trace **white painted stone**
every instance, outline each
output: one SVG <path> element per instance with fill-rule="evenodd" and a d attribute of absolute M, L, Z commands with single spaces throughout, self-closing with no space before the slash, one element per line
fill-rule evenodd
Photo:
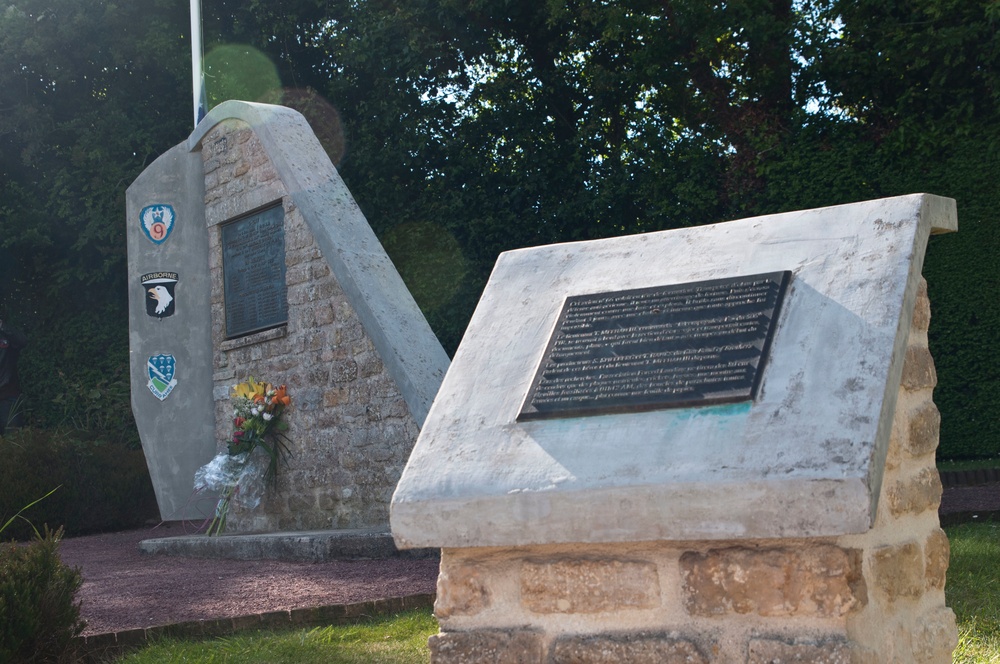
<path fill-rule="evenodd" d="M 905 346 L 928 235 L 957 229 L 954 200 L 927 195 L 914 195 L 664 232 L 518 250 L 501 255 L 427 419 L 392 501 L 391 526 L 399 547 L 457 547 L 523 545 L 545 543 L 831 536 L 868 530 L 876 508 Z M 515 422 L 566 296 L 784 271 L 794 272 L 756 402 L 523 422 Z"/>
<path fill-rule="evenodd" d="M 194 472 L 215 455 L 210 316 L 207 231 L 204 220 L 204 185 L 200 155 L 191 153 L 181 144 L 164 153 L 135 180 L 126 192 L 126 228 L 129 269 L 129 294 L 131 402 L 161 516 L 165 520 L 203 519 L 218 500 L 213 494 L 192 495 Z M 178 272 L 175 314 L 161 320 L 146 315 L 147 291 L 140 286 L 140 275 L 162 271 Z M 175 210 L 174 228 L 165 241 L 158 245 L 146 238 L 138 225 L 142 208 L 154 204 L 170 204 Z M 147 358 L 162 353 L 175 356 L 177 385 L 162 402 L 148 390 Z"/>

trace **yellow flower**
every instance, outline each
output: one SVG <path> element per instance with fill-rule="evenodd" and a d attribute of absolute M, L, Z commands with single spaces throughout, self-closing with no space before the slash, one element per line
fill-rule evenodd
<path fill-rule="evenodd" d="M 266 384 L 263 382 L 256 382 L 252 376 L 244 382 L 234 386 L 232 396 L 254 400 L 257 395 L 264 395 Z"/>

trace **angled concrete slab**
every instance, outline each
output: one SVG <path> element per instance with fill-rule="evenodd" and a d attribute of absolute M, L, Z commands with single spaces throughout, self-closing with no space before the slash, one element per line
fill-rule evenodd
<path fill-rule="evenodd" d="M 241 560 L 278 560 L 312 562 L 355 559 L 377 559 L 395 557 L 433 557 L 439 553 L 436 549 L 401 551 L 395 546 L 390 533 L 383 529 L 340 529 L 333 530 L 227 535 L 208 537 L 201 535 L 187 535 L 147 539 L 139 543 L 140 552 L 152 555 L 164 555 L 203 558 L 221 558 Z"/>
<path fill-rule="evenodd" d="M 215 495 L 193 495 L 193 473 L 212 458 L 216 452 L 212 381 L 212 355 L 208 236 L 204 214 L 204 181 L 200 155 L 189 152 L 186 143 L 174 147 L 152 163 L 126 191 L 130 360 L 132 407 L 161 515 L 165 519 L 200 519 L 214 508 Z M 177 381 L 167 394 L 151 390 L 150 360 L 160 356 L 174 358 L 172 379 Z M 156 275 L 173 275 L 170 307 L 157 314 L 155 306 L 150 314 L 151 289 L 155 288 Z M 152 209 L 160 213 L 158 226 L 147 224 L 143 213 Z M 143 283 L 143 275 L 152 275 L 151 283 Z"/>
<path fill-rule="evenodd" d="M 864 532 L 873 524 L 913 309 L 928 235 L 956 229 L 955 201 L 929 195 L 915 195 L 767 216 L 693 228 L 512 251 L 500 257 L 392 499 L 391 527 L 399 547 L 493 547 L 550 543 L 812 537 Z M 517 421 L 567 297 L 787 271 L 792 274 L 756 399 L 737 403 Z"/>

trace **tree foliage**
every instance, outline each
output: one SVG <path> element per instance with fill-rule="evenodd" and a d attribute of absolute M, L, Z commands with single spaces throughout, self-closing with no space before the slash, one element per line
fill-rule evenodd
<path fill-rule="evenodd" d="M 998 278 L 995 225 L 997 160 L 1000 9 L 990 0 L 742 0 L 711 4 L 692 0 L 364 0 L 204 0 L 209 97 L 238 93 L 299 108 L 312 124 L 448 350 L 455 349 L 499 251 L 520 247 L 695 225 L 752 215 L 923 191 L 958 197 L 962 232 L 932 241 L 926 269 L 936 313 L 931 342 L 939 365 L 944 455 L 982 456 L 1000 452 L 1000 419 L 994 416 L 1000 385 L 994 330 L 1000 314 L 990 296 Z M 0 109 L 0 142 L 2 250 L 9 251 L 8 282 L 21 291 L 6 295 L 28 327 L 50 326 L 71 312 L 74 323 L 50 337 L 73 354 L 32 362 L 37 383 L 89 347 L 107 346 L 102 373 L 124 361 L 124 256 L 122 191 L 147 162 L 188 133 L 186 14 L 163 0 L 144 0 L 119 6 L 102 0 L 11 0 L 0 25 Z M 61 300 L 79 284 L 82 302 L 68 310 Z"/>
<path fill-rule="evenodd" d="M 96 0 L 16 0 L 0 11 L 0 190 L 0 309 L 30 334 L 31 342 L 23 373 L 38 420 L 49 425 L 107 395 L 95 387 L 127 374 L 127 329 L 125 228 L 123 224 L 124 190 L 140 171 L 183 133 L 189 65 L 178 47 L 185 14 L 164 0 L 117 4 Z M 109 402 L 107 407 L 127 412 L 128 404 Z"/>

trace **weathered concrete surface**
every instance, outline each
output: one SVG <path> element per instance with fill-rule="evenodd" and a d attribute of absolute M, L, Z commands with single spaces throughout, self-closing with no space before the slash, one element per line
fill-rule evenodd
<path fill-rule="evenodd" d="M 189 153 L 186 144 L 173 147 L 147 168 L 128 189 L 126 195 L 126 219 L 129 265 L 128 284 L 130 335 L 131 402 L 162 519 L 169 520 L 201 519 L 213 510 L 216 498 L 209 494 L 193 495 L 193 473 L 216 454 L 215 425 L 212 392 L 212 358 L 210 292 L 208 269 L 208 236 L 204 218 L 204 185 L 200 155 Z M 146 315 L 147 290 L 140 283 L 141 275 L 164 271 L 178 273 L 173 315 L 161 318 Z M 147 387 L 147 359 L 161 353 L 175 356 L 177 386 L 161 401 Z M 156 244 L 145 236 L 140 227 L 140 213 L 147 205 L 171 205 L 175 213 L 173 229 L 162 243 Z"/>
<path fill-rule="evenodd" d="M 422 557 L 438 555 L 436 549 L 409 551 L 399 551 L 394 544 L 389 532 L 377 529 L 343 529 L 335 530 L 248 534 L 211 537 L 203 535 L 180 536 L 143 540 L 138 546 L 140 551 L 147 554 L 211 558 L 226 558 L 242 560 L 278 560 L 316 562 L 349 559 L 370 559 L 394 557 L 400 555 Z"/>
<path fill-rule="evenodd" d="M 548 543 L 812 537 L 865 532 L 873 523 L 914 308 L 928 234 L 957 229 L 954 201 L 930 195 L 915 195 L 650 234 L 505 252 L 499 259 L 393 497 L 391 527 L 399 547 L 483 547 Z M 566 296 L 783 271 L 793 273 L 757 401 L 730 405 L 524 422 L 515 421 Z M 907 380 L 927 382 L 926 371 Z"/>

